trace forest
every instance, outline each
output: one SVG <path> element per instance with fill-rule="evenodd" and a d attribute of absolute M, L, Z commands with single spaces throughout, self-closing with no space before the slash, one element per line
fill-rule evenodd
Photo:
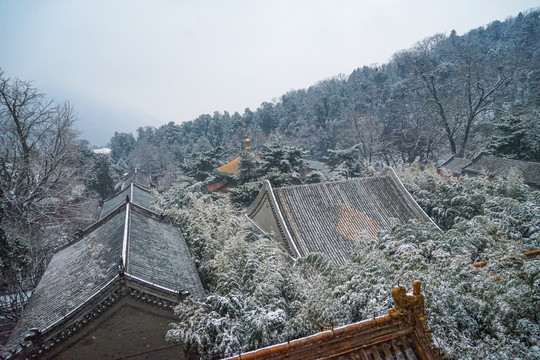
<path fill-rule="evenodd" d="M 157 206 L 181 226 L 208 294 L 204 302 L 192 300 L 182 303 L 177 309 L 179 321 L 167 335 L 169 339 L 182 342 L 206 358 L 222 357 L 306 336 L 320 331 L 328 324 L 343 325 L 385 314 L 392 305 L 390 290 L 394 286 L 420 280 L 425 284 L 426 316 L 436 345 L 445 359 L 536 359 L 540 354 L 540 258 L 528 259 L 523 253 L 540 247 L 540 191 L 533 191 L 521 183 L 518 175 L 509 180 L 491 180 L 483 178 L 441 178 L 432 166 L 423 167 L 416 163 L 408 168 L 399 168 L 398 175 L 418 202 L 443 231 L 431 224 L 421 225 L 414 222 L 395 226 L 391 231 L 357 241 L 352 260 L 339 268 L 321 253 L 315 253 L 291 263 L 289 255 L 264 236 L 256 235 L 245 217 L 234 209 L 228 197 L 215 199 L 200 192 L 200 184 L 183 179 L 161 196 Z M 488 260 L 487 265 L 479 270 L 472 264 Z"/>
<path fill-rule="evenodd" d="M 537 10 L 501 22 L 497 21 L 459 36 L 454 31 L 448 35 L 438 34 L 420 41 L 410 49 L 398 52 L 387 64 L 360 67 L 347 76 L 342 75 L 321 81 L 307 89 L 291 91 L 272 101 L 264 102 L 255 110 L 245 109 L 243 114 L 227 112 L 201 115 L 195 120 L 179 124 L 171 123 L 158 127 L 139 128 L 137 135 L 119 132 L 111 138 L 112 160 L 117 164 L 131 163 L 152 174 L 164 175 L 175 170 L 173 165 L 182 163 L 189 155 L 221 149 L 212 155 L 216 165 L 237 157 L 246 138 L 252 139 L 253 151 L 278 137 L 284 144 L 298 147 L 306 151 L 306 158 L 323 160 L 329 150 L 352 149 L 358 158 L 376 166 L 409 164 L 416 160 L 440 163 L 453 154 L 467 158 L 486 149 L 519 159 L 537 161 L 539 157 L 540 50 L 538 34 L 540 30 Z"/>
<path fill-rule="evenodd" d="M 0 331 L 16 322 L 56 247 L 61 246 L 96 219 L 99 204 L 114 192 L 114 181 L 135 166 L 151 175 L 157 185 L 155 210 L 164 213 L 181 227 L 208 296 L 201 301 L 189 300 L 178 305 L 178 321 L 166 336 L 172 342 L 179 341 L 206 358 L 230 355 L 316 333 L 329 324 L 345 324 L 384 314 L 391 306 L 391 287 L 421 279 L 425 287 L 427 321 L 443 358 L 497 359 L 510 358 L 533 359 L 540 357 L 540 259 L 526 257 L 525 252 L 540 249 L 540 191 L 524 185 L 518 172 L 505 179 L 439 177 L 434 166 L 452 155 L 468 158 L 483 152 L 514 159 L 540 162 L 540 10 L 532 10 L 501 22 L 497 21 L 464 34 L 437 34 L 395 54 L 387 64 L 361 66 L 349 74 L 323 80 L 306 89 L 293 90 L 242 114 L 227 112 L 201 115 L 192 121 L 138 129 L 136 134 L 116 132 L 110 141 L 111 156 L 94 153 L 74 129 L 75 112 L 69 103 L 58 103 L 35 88 L 31 82 L 8 77 L 0 73 Z M 386 166 L 392 166 L 413 197 L 438 226 L 407 223 L 357 242 L 352 260 L 340 268 L 318 253 L 293 261 L 268 238 L 253 231 L 242 213 L 267 178 L 275 186 L 338 180 L 375 174 Z M 202 191 L 217 178 L 213 170 L 238 156 L 243 157 L 235 180 L 239 186 L 226 195 Z M 316 172 L 301 181 L 299 171 L 311 160 L 321 161 L 332 171 L 330 178 Z M 252 153 L 243 151 L 246 138 L 252 139 Z M 487 261 L 480 270 L 472 264 Z"/>

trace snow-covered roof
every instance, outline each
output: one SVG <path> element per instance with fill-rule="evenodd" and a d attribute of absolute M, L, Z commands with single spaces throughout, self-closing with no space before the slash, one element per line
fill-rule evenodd
<path fill-rule="evenodd" d="M 136 168 L 123 175 L 119 182 L 115 187 L 115 190 L 119 191 L 123 190 L 127 187 L 134 183 L 147 188 L 151 188 L 152 184 L 151 176 L 147 173 L 137 168 Z"/>
<path fill-rule="evenodd" d="M 23 342 L 24 335 L 29 329 L 36 328 L 44 335 L 57 324 L 72 316 L 81 316 L 78 312 L 83 308 L 102 305 L 96 303 L 96 299 L 102 301 L 101 295 L 114 285 L 125 286 L 126 278 L 141 284 L 152 294 L 164 293 L 175 299 L 179 299 L 178 294 L 186 291 L 197 297 L 203 295 L 204 291 L 188 249 L 179 228 L 162 219 L 160 215 L 131 203 L 123 203 L 80 234 L 80 238 L 67 245 L 55 253 L 20 319 L 9 338 L 7 346 L 14 346 Z"/>
<path fill-rule="evenodd" d="M 123 190 L 118 192 L 113 196 L 109 199 L 105 200 L 101 211 L 100 218 L 104 217 L 112 211 L 118 206 L 126 201 L 126 199 L 137 205 L 145 208 L 150 210 L 153 200 L 153 196 L 149 189 L 146 188 L 137 184 L 132 183 Z"/>
<path fill-rule="evenodd" d="M 432 221 L 418 205 L 404 187 L 392 169 L 388 168 L 379 176 L 342 181 L 285 187 L 273 189 L 267 182 L 254 202 L 247 210 L 246 215 L 261 229 L 280 241 L 294 257 L 305 256 L 316 251 L 324 254 L 337 264 L 342 264 L 351 256 L 354 242 L 359 241 L 365 236 L 374 236 L 380 230 L 389 230 L 396 222 L 403 223 L 413 220 L 423 223 Z"/>
<path fill-rule="evenodd" d="M 441 164 L 437 166 L 438 168 L 443 170 L 449 172 L 450 174 L 461 175 L 464 167 L 472 161 L 469 159 L 457 157 L 453 154 L 451 157 Z"/>
<path fill-rule="evenodd" d="M 506 179 L 511 171 L 516 171 L 523 176 L 524 183 L 537 187 L 540 186 L 540 163 L 506 158 L 481 153 L 471 160 L 452 156 L 447 160 L 438 166 L 439 169 L 445 170 L 453 174 L 459 175 L 464 174 L 483 175 L 491 177 L 498 177 Z"/>
<path fill-rule="evenodd" d="M 93 149 L 92 152 L 96 154 L 100 154 L 109 155 L 111 153 L 111 149 L 109 148 L 96 148 L 98 149 Z"/>
<path fill-rule="evenodd" d="M 491 155 L 480 154 L 463 168 L 463 173 L 480 174 L 492 177 L 499 177 L 506 179 L 511 171 L 514 170 L 523 176 L 524 183 L 535 186 L 540 186 L 540 163 L 498 157 Z"/>
<path fill-rule="evenodd" d="M 326 179 L 330 179 L 333 176 L 339 174 L 335 171 L 333 171 L 324 163 L 319 161 L 311 160 L 303 160 L 304 164 L 304 170 L 311 170 L 320 172 Z"/>

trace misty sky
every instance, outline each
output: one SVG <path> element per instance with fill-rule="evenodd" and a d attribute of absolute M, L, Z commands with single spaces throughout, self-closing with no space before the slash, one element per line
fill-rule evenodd
<path fill-rule="evenodd" d="M 350 74 L 356 67 L 387 62 L 392 54 L 436 33 L 448 33 L 454 28 L 460 35 L 471 29 L 516 15 L 521 11 L 540 6 L 540 0 L 420 0 L 416 1 L 382 0 L 266 0 L 233 0 L 209 1 L 159 0 L 150 1 L 126 0 L 0 0 L 0 66 L 7 76 L 30 80 L 46 94 L 59 100 L 70 100 L 79 115 L 82 136 L 96 145 L 104 145 L 115 131 L 132 131 L 140 126 L 149 125 L 157 126 L 172 121 L 178 123 L 194 119 L 201 114 L 226 111 L 243 113 L 246 106 L 254 110 L 263 102 L 278 98 L 289 90 L 306 88 L 320 80 L 340 74 Z"/>

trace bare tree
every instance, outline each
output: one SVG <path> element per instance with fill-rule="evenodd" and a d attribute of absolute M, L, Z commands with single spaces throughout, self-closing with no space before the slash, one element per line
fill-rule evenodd
<path fill-rule="evenodd" d="M 50 258 L 52 248 L 65 242 L 76 227 L 84 227 L 94 220 L 93 211 L 83 211 L 82 208 L 91 209 L 91 200 L 82 200 L 85 188 L 83 174 L 89 168 L 85 153 L 91 160 L 91 152 L 83 151 L 83 146 L 77 142 L 77 134 L 72 127 L 76 117 L 69 103 L 58 104 L 48 99 L 34 87 L 31 82 L 7 78 L 0 69 L 0 190 L 0 205 L 3 209 L 0 223 L 3 233 L 0 249 L 1 280 L 0 285 L 0 315 L 15 322 L 31 291 L 38 281 Z"/>
<path fill-rule="evenodd" d="M 0 180 L 4 193 L 6 208 L 6 216 L 11 220 L 18 219 L 22 221 L 32 222 L 41 221 L 57 209 L 58 199 L 66 196 L 72 189 L 69 182 L 75 170 L 73 166 L 77 134 L 72 128 L 75 118 L 70 103 L 58 104 L 48 99 L 33 86 L 31 82 L 7 78 L 0 72 L 0 148 Z"/>
<path fill-rule="evenodd" d="M 475 122 L 480 115 L 494 109 L 493 105 L 494 95 L 514 74 L 513 67 L 498 62 L 496 50 L 490 49 L 493 54 L 488 54 L 483 58 L 476 58 L 471 48 L 478 44 L 460 42 L 453 33 L 449 39 L 440 34 L 420 42 L 407 54 L 415 76 L 427 92 L 428 103 L 438 118 L 452 153 L 461 157 L 465 154 Z M 446 54 L 443 61 L 439 54 Z M 486 61 L 491 62 L 488 67 Z"/>

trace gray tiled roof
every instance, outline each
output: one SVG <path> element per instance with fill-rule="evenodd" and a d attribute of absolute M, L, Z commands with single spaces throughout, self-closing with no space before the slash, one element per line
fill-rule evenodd
<path fill-rule="evenodd" d="M 131 217 L 129 251 L 127 272 L 141 279 L 175 290 L 184 289 L 195 295 L 201 295 L 203 291 L 202 286 L 187 246 L 183 238 L 179 228 L 164 223 L 154 217 L 138 211 L 133 211 Z"/>
<path fill-rule="evenodd" d="M 461 175 L 462 173 L 463 168 L 471 162 L 471 160 L 470 159 L 455 157 L 457 156 L 453 155 L 451 157 L 444 162 L 442 164 L 438 165 L 438 168 L 449 172 L 452 174 Z"/>
<path fill-rule="evenodd" d="M 141 206 L 145 208 L 150 209 L 153 201 L 153 196 L 151 192 L 147 189 L 136 184 L 132 184 L 123 190 L 104 202 L 101 212 L 100 218 L 104 217 L 111 212 L 118 206 L 126 202 L 126 196 L 129 196 L 131 202 L 137 205 Z"/>
<path fill-rule="evenodd" d="M 523 181 L 527 184 L 536 186 L 540 186 L 540 163 L 536 162 L 530 162 L 499 157 L 481 154 L 474 159 L 463 170 L 464 173 L 482 174 L 487 176 L 507 178 L 510 171 L 514 169 L 523 176 Z"/>
<path fill-rule="evenodd" d="M 160 215 L 132 204 L 118 207 L 102 219 L 84 231 L 81 238 L 60 250 L 54 255 L 27 306 L 21 319 L 13 331 L 8 342 L 12 344 L 19 343 L 26 332 L 31 328 L 45 329 L 91 299 L 95 294 L 118 275 L 123 256 L 123 248 L 127 249 L 126 274 L 136 277 L 150 284 L 175 291 L 186 290 L 195 296 L 201 296 L 204 291 L 188 249 L 179 228 L 161 219 Z M 126 216 L 129 212 L 129 216 L 126 222 Z"/>
<path fill-rule="evenodd" d="M 328 179 L 332 177 L 332 176 L 337 174 L 335 172 L 330 170 L 328 166 L 324 163 L 319 161 L 311 160 L 304 160 L 304 164 L 305 164 L 304 168 L 307 169 L 311 169 L 320 172 L 324 177 Z"/>
<path fill-rule="evenodd" d="M 33 294 L 21 318 L 11 334 L 9 343 L 21 340 L 25 333 L 31 328 L 43 329 L 61 318 L 78 306 L 82 304 L 118 274 L 118 265 L 121 257 L 125 218 L 125 213 L 117 211 L 101 223 L 99 227 L 87 234 L 79 241 L 61 250 L 54 255 Z"/>
<path fill-rule="evenodd" d="M 248 217 L 262 229 L 280 239 L 286 245 L 293 256 L 304 256 L 314 252 L 324 253 L 337 264 L 342 264 L 350 257 L 354 242 L 360 241 L 365 234 L 375 235 L 378 230 L 388 230 L 397 222 L 404 222 L 415 220 L 424 223 L 431 221 L 406 190 L 392 170 L 388 169 L 380 176 L 314 184 L 287 187 L 272 189 L 268 184 L 247 211 Z"/>
<path fill-rule="evenodd" d="M 129 187 L 131 183 L 135 183 L 145 187 L 150 188 L 152 184 L 150 175 L 143 171 L 137 168 L 127 173 L 121 178 L 119 182 L 115 187 L 116 190 L 123 190 L 127 187 Z"/>

